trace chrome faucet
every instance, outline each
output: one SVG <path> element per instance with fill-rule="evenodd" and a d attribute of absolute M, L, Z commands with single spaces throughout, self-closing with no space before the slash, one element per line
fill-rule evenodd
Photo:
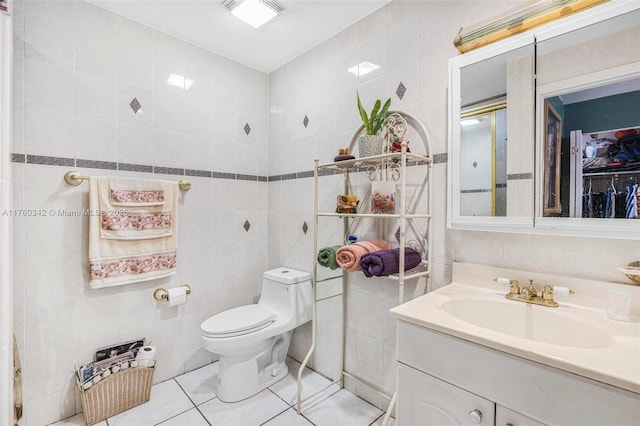
<path fill-rule="evenodd" d="M 550 285 L 545 285 L 539 297 L 537 290 L 533 284 L 533 280 L 529 280 L 529 285 L 521 289 L 518 280 L 511 280 L 509 284 L 510 286 L 510 292 L 504 296 L 508 299 L 549 307 L 557 307 L 560 305 L 553 299 L 553 287 Z"/>

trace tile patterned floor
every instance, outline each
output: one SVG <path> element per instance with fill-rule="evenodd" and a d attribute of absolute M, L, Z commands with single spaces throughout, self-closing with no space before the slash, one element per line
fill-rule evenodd
<path fill-rule="evenodd" d="M 351 393 L 334 385 L 325 390 L 318 397 L 303 404 L 303 416 L 297 415 L 295 409 L 297 390 L 297 374 L 300 364 L 295 361 L 289 361 L 289 374 L 282 380 L 252 397 L 236 403 L 225 403 L 216 398 L 216 387 L 218 367 L 217 362 L 153 386 L 150 401 L 97 424 L 97 426 L 151 426 L 155 425 L 170 426 L 261 426 L 378 426 L 382 424 L 383 412 Z M 304 394 L 312 394 L 329 384 L 329 380 L 306 368 L 303 373 Z M 51 426 L 85 426 L 82 413 L 54 424 Z"/>

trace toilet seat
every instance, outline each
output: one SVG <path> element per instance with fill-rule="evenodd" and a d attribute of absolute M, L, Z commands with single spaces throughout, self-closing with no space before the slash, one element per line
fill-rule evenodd
<path fill-rule="evenodd" d="M 237 307 L 217 314 L 204 321 L 200 326 L 204 336 L 214 338 L 222 338 L 238 336 L 254 332 L 267 327 L 274 321 L 275 314 L 270 310 L 256 304 Z"/>

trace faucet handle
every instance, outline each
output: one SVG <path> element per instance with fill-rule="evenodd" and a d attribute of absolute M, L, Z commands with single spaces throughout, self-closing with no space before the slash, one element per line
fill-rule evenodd
<path fill-rule="evenodd" d="M 546 301 L 553 301 L 553 287 L 550 285 L 545 285 L 542 292 L 542 298 Z"/>
<path fill-rule="evenodd" d="M 519 283 L 517 280 L 510 280 L 509 283 L 510 289 L 509 293 L 515 295 L 516 295 L 520 294 L 520 290 Z"/>
<path fill-rule="evenodd" d="M 544 304 L 548 306 L 555 307 L 559 306 L 558 302 L 555 301 L 553 296 L 554 290 L 552 286 L 550 285 L 545 285 L 542 292 L 542 297 Z"/>

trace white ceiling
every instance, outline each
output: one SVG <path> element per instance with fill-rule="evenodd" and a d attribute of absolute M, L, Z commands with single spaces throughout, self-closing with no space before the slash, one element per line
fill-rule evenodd
<path fill-rule="evenodd" d="M 616 82 L 610 84 L 599 86 L 584 90 L 564 94 L 559 96 L 565 105 L 587 101 L 636 91 L 640 91 L 640 78 L 632 78 L 632 79 Z"/>
<path fill-rule="evenodd" d="M 222 0 L 89 0 L 94 4 L 222 55 L 264 72 L 271 72 L 290 61 L 304 52 L 366 16 L 391 0 L 277 0 L 286 9 L 285 13 L 259 28 L 255 29 L 233 16 L 222 4 Z"/>

